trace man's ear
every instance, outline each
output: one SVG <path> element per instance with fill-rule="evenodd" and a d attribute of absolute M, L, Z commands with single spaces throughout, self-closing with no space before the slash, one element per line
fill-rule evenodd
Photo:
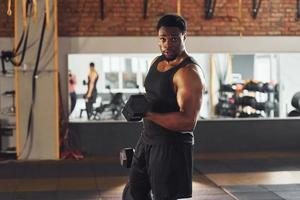
<path fill-rule="evenodd" d="M 183 34 L 184 42 L 186 39 L 186 34 L 188 33 L 184 32 Z"/>

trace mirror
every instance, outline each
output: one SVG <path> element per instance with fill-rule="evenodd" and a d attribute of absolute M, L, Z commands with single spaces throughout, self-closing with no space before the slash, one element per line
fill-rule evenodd
<path fill-rule="evenodd" d="M 193 53 L 192 55 L 197 61 L 202 68 L 205 78 L 206 92 L 203 97 L 203 102 L 199 118 L 208 119 L 228 119 L 251 118 L 267 119 L 272 118 L 286 118 L 290 112 L 297 110 L 291 103 L 293 95 L 299 91 L 300 80 L 299 79 L 300 70 L 299 66 L 300 60 L 300 54 L 294 53 L 260 53 L 238 54 L 217 53 L 213 54 L 207 53 Z M 99 78 L 96 85 L 97 91 L 97 97 L 93 105 L 93 113 L 90 120 L 122 120 L 124 119 L 120 112 L 122 106 L 128 97 L 132 94 L 145 92 L 143 85 L 150 63 L 158 54 L 68 54 L 68 61 L 69 73 L 75 77 L 72 86 L 69 75 L 69 89 L 73 94 L 73 100 L 70 92 L 70 110 L 73 109 L 69 116 L 70 121 L 87 121 L 86 101 L 83 96 L 87 93 L 88 85 L 89 63 L 93 62 Z M 76 96 L 76 104 L 73 103 Z"/>
<path fill-rule="evenodd" d="M 121 111 L 126 101 L 131 94 L 140 93 L 144 92 L 143 83 L 147 73 L 149 64 L 156 55 L 152 54 L 70 54 L 68 57 L 68 62 L 69 72 L 72 73 L 76 80 L 76 84 L 70 87 L 70 80 L 69 83 L 69 90 L 76 92 L 76 106 L 70 106 L 70 110 L 74 109 L 69 116 L 70 121 L 86 121 L 88 117 L 88 113 L 86 109 L 86 101 L 84 97 L 88 89 L 88 75 L 90 72 L 89 63 L 93 62 L 95 65 L 95 70 L 99 77 L 96 85 L 97 91 L 97 97 L 93 105 L 93 110 L 91 114 L 90 120 L 122 120 L 123 118 Z M 71 97 L 70 100 L 69 105 L 75 105 L 71 103 Z"/>

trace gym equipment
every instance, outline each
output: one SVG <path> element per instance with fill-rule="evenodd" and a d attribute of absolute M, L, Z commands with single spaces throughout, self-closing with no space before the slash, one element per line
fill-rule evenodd
<path fill-rule="evenodd" d="M 127 121 L 139 121 L 142 119 L 149 108 L 149 104 L 146 98 L 143 94 L 138 94 L 136 95 L 131 95 L 127 102 L 126 103 L 122 111 L 122 113 Z"/>
<path fill-rule="evenodd" d="M 269 101 L 265 101 L 267 102 L 258 102 L 256 103 L 254 108 L 257 110 L 262 110 L 266 112 L 268 112 L 274 109 L 274 107 L 275 107 L 273 102 Z"/>
<path fill-rule="evenodd" d="M 235 89 L 233 84 L 222 84 L 220 87 L 220 92 L 235 92 Z"/>
<path fill-rule="evenodd" d="M 278 93 L 278 85 L 271 82 L 263 82 L 251 80 L 244 83 L 222 84 L 220 85 L 218 103 L 216 104 L 215 111 L 216 115 L 220 116 L 233 117 L 269 117 L 274 115 L 278 116 L 275 111 L 279 109 L 277 104 L 279 96 Z M 245 107 L 249 107 L 253 108 L 245 113 L 241 113 L 243 112 Z M 260 98 L 265 97 L 267 98 Z M 247 112 L 253 112 L 251 113 Z"/>
<path fill-rule="evenodd" d="M 218 1 L 214 0 L 205 0 L 205 19 L 212 19 L 214 14 L 215 6 L 216 8 L 216 2 Z"/>
<path fill-rule="evenodd" d="M 296 110 L 292 110 L 292 111 L 288 113 L 288 117 L 299 117 L 300 115 L 300 111 Z"/>
<path fill-rule="evenodd" d="M 298 92 L 293 95 L 291 103 L 293 107 L 300 110 L 300 92 Z"/>
<path fill-rule="evenodd" d="M 262 92 L 263 90 L 263 83 L 261 82 L 257 82 L 250 80 L 252 81 L 247 82 L 244 86 L 244 90 L 245 89 L 249 91 L 255 91 Z"/>
<path fill-rule="evenodd" d="M 110 86 L 106 86 L 106 87 L 109 91 L 110 95 L 110 99 L 111 99 L 109 103 L 103 104 L 101 102 L 101 105 L 93 110 L 92 115 L 94 118 L 95 119 L 99 120 L 101 119 L 101 115 L 105 112 L 111 112 L 111 115 L 112 119 L 116 120 L 120 118 L 121 116 L 121 112 L 125 104 L 123 96 L 123 93 L 120 92 L 116 93 L 112 93 Z"/>
<path fill-rule="evenodd" d="M 296 117 L 300 116 L 300 92 L 298 92 L 294 94 L 292 98 L 291 103 L 292 105 L 295 109 L 291 111 L 288 113 L 288 117 Z"/>
<path fill-rule="evenodd" d="M 129 148 L 125 148 L 121 149 L 120 154 L 120 163 L 122 167 L 126 168 L 130 168 L 131 166 L 132 160 L 134 153 L 134 148 L 128 147 Z"/>
<path fill-rule="evenodd" d="M 259 0 L 257 3 L 257 0 L 253 0 L 252 3 L 252 18 L 255 19 L 256 19 L 256 18 L 261 6 L 262 0 Z"/>
<path fill-rule="evenodd" d="M 222 116 L 235 117 L 237 109 L 237 106 L 235 104 L 235 99 L 233 98 L 219 98 L 219 100 L 216 106 L 215 113 Z"/>
<path fill-rule="evenodd" d="M 239 116 L 239 118 L 255 118 L 264 117 L 259 113 L 251 113 L 241 112 Z"/>
<path fill-rule="evenodd" d="M 271 93 L 275 91 L 275 88 L 273 84 L 269 83 L 264 83 L 262 87 L 262 91 L 261 92 Z"/>
<path fill-rule="evenodd" d="M 249 106 L 255 108 L 257 102 L 256 101 L 255 97 L 249 96 L 242 96 L 244 97 L 240 97 L 236 99 L 236 104 L 244 106 Z"/>
<path fill-rule="evenodd" d="M 15 104 L 15 90 L 10 90 L 12 91 L 5 91 L 3 94 L 3 95 L 8 96 L 12 96 L 12 106 L 9 107 L 9 112 L 11 113 L 15 113 L 16 109 Z"/>
<path fill-rule="evenodd" d="M 93 108 L 91 114 L 91 119 L 98 120 L 100 120 L 102 116 L 109 113 L 111 118 L 112 119 L 116 120 L 120 119 L 121 115 L 121 112 L 125 104 L 124 100 L 123 93 L 119 92 L 117 93 L 113 93 L 111 90 L 110 86 L 106 86 L 106 90 L 107 88 L 109 91 L 110 97 L 110 101 L 107 103 L 102 103 L 97 107 Z M 80 119 L 82 116 L 83 111 L 86 111 L 86 109 L 81 109 L 80 112 Z"/>

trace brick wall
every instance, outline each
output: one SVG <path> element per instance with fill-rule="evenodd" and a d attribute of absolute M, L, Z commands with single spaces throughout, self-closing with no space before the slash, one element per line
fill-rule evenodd
<path fill-rule="evenodd" d="M 176 5 L 177 0 L 148 0 L 148 15 L 147 19 L 143 19 L 143 0 L 104 0 L 105 4 L 104 11 L 105 19 L 101 20 L 99 0 L 58 0 L 59 32 L 59 36 L 152 36 L 156 35 L 155 26 L 158 19 L 163 13 L 176 13 Z M 188 35 L 203 36 L 213 35 L 216 36 L 238 36 L 241 30 L 244 36 L 287 36 L 300 35 L 300 23 L 296 19 L 296 0 L 262 0 L 262 4 L 256 20 L 251 18 L 252 0 L 242 0 L 242 18 L 240 22 L 239 17 L 239 9 L 238 0 L 217 0 L 214 19 L 208 20 L 204 20 L 204 0 L 181 0 L 181 12 L 188 22 Z M 1 10 L 0 17 L 0 36 L 11 36 L 13 29 L 12 17 L 7 17 L 5 13 L 6 11 L 6 0 L 0 0 L 0 6 Z"/>
<path fill-rule="evenodd" d="M 14 27 L 14 22 L 13 18 L 14 18 L 13 14 L 10 16 L 7 15 L 7 0 L 0 0 L 0 37 L 12 37 L 14 33 L 12 32 L 14 32 L 13 25 Z M 13 8 L 12 6 L 12 10 L 13 12 Z M 1 48 L 1 43 L 0 46 Z"/>

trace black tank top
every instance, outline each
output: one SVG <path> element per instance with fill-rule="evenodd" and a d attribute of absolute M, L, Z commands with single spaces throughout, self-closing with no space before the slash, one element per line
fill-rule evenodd
<path fill-rule="evenodd" d="M 150 111 L 152 112 L 159 113 L 178 112 L 180 109 L 177 102 L 176 95 L 174 90 L 173 79 L 174 74 L 181 68 L 187 65 L 192 63 L 199 66 L 196 62 L 192 57 L 188 57 L 184 59 L 181 63 L 175 66 L 164 72 L 157 71 L 157 67 L 158 63 L 164 60 L 164 56 L 159 56 L 150 68 L 145 80 L 144 86 L 145 86 L 147 100 L 149 101 L 150 105 Z M 150 144 L 180 143 L 185 143 L 194 144 L 193 132 L 176 132 L 165 128 L 157 124 L 152 121 L 144 119 L 143 122 L 144 127 L 143 128 L 142 137 L 145 143 Z"/>
<path fill-rule="evenodd" d="M 98 73 L 94 82 L 93 89 L 92 93 L 93 93 L 97 92 L 97 88 L 96 87 L 98 79 Z M 89 89 L 90 85 L 90 80 L 91 82 L 90 77 L 89 75 L 88 78 L 88 92 L 90 88 Z"/>

